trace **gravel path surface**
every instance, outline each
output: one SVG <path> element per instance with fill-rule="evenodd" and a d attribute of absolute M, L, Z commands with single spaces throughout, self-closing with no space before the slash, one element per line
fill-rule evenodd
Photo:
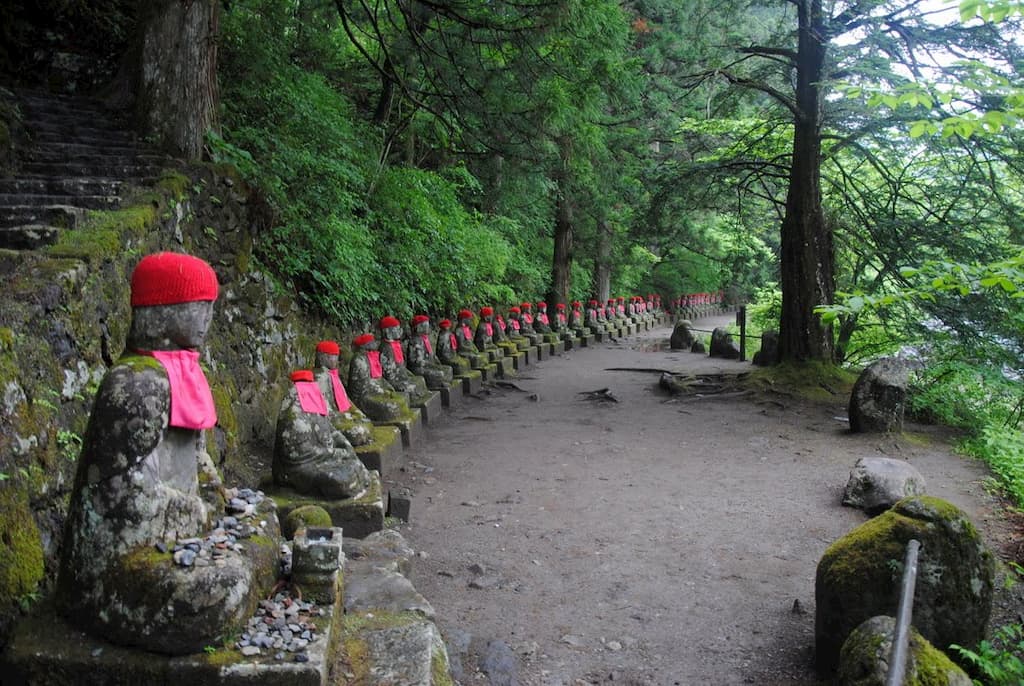
<path fill-rule="evenodd" d="M 925 475 L 930 493 L 960 505 L 985 531 L 1002 524 L 997 503 L 982 488 L 985 468 L 953 454 L 936 428 L 913 426 L 900 439 L 848 434 L 843 396 L 824 406 L 773 393 L 666 403 L 654 373 L 606 371 L 608 367 L 659 368 L 705 373 L 750 371 L 750 365 L 661 349 L 671 330 L 663 328 L 615 343 L 579 350 L 528 367 L 516 383 L 526 391 L 496 389 L 482 400 L 467 399 L 442 425 L 431 427 L 425 440 L 389 478 L 391 490 L 409 489 L 413 496 L 412 521 L 401 530 L 420 555 L 413 582 L 436 608 L 438 623 L 447 638 L 461 684 L 816 684 L 812 668 L 815 566 L 827 546 L 867 517 L 838 503 L 850 470 L 860 456 L 881 455 L 907 459 Z M 579 393 L 607 387 L 621 402 L 589 402 Z M 726 323 L 732 316 L 694 322 L 703 330 Z"/>

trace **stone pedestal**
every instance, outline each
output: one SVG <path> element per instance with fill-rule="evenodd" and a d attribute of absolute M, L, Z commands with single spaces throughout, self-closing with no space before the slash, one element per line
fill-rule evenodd
<path fill-rule="evenodd" d="M 599 330 L 592 333 L 591 337 L 595 342 L 600 343 L 606 341 L 608 338 L 607 332 Z"/>
<path fill-rule="evenodd" d="M 533 360 L 540 361 L 550 356 L 547 344 L 542 343 L 542 344 L 532 347 L 531 350 L 534 354 Z"/>
<path fill-rule="evenodd" d="M 471 372 L 458 378 L 462 385 L 462 391 L 463 395 L 471 395 L 479 393 L 482 385 L 482 376 L 478 370 L 472 370 Z"/>
<path fill-rule="evenodd" d="M 592 332 L 587 334 L 585 334 L 578 339 L 580 342 L 581 347 L 588 347 L 592 346 L 595 342 L 595 336 Z"/>
<path fill-rule="evenodd" d="M 428 424 L 439 419 L 442 413 L 442 399 L 440 393 L 436 391 L 430 391 L 421 402 L 413 405 L 414 408 L 418 408 L 422 416 L 423 423 Z"/>
<path fill-rule="evenodd" d="M 455 378 L 452 382 L 449 387 L 440 389 L 442 405 L 445 409 L 451 409 L 458 406 L 461 402 L 463 394 L 461 379 Z"/>
<path fill-rule="evenodd" d="M 519 351 L 514 355 L 508 357 L 513 362 L 513 369 L 516 371 L 521 371 L 526 365 L 526 356 L 524 352 Z"/>
<path fill-rule="evenodd" d="M 515 368 L 513 359 L 506 357 L 496 361 L 497 363 L 497 368 L 498 376 L 502 378 L 509 378 L 513 376 Z"/>
<path fill-rule="evenodd" d="M 362 538 L 384 528 L 384 505 L 381 481 L 379 473 L 371 472 L 371 483 L 362 497 L 349 499 L 333 500 L 315 498 L 294 492 L 289 489 L 277 488 L 269 494 L 277 504 L 283 520 L 292 510 L 305 505 L 317 505 L 329 513 L 333 526 L 342 528 L 346 537 Z"/>
<path fill-rule="evenodd" d="M 422 433 L 422 415 L 419 409 L 414 409 L 411 414 L 405 418 L 374 423 L 384 426 L 392 426 L 398 428 L 401 433 L 403 447 L 410 448 L 418 442 Z"/>
<path fill-rule="evenodd" d="M 566 344 L 564 340 L 558 340 L 558 341 L 551 343 L 551 350 L 552 354 L 560 354 L 565 352 L 566 348 Z"/>
<path fill-rule="evenodd" d="M 328 528 L 304 528 L 295 533 L 292 545 L 292 567 L 291 582 L 301 589 L 304 600 L 311 600 L 319 605 L 333 605 L 342 595 L 342 577 L 341 570 L 344 559 L 342 548 L 343 529 L 335 527 Z"/>
<path fill-rule="evenodd" d="M 480 370 L 483 381 L 493 381 L 497 379 L 498 373 L 497 374 L 498 366 L 494 362 L 479 369 Z"/>
<path fill-rule="evenodd" d="M 355 452 L 367 469 L 377 471 L 382 475 L 388 473 L 391 466 L 401 457 L 403 450 L 400 431 L 397 427 L 389 426 L 375 425 L 373 429 L 374 441 L 367 445 L 355 447 Z"/>

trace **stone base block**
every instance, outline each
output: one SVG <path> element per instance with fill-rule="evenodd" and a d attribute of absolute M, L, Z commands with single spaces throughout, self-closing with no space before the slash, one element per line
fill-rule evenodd
<path fill-rule="evenodd" d="M 440 389 L 442 404 L 443 408 L 450 409 L 456 407 L 461 404 L 463 393 L 461 379 L 455 378 L 449 387 Z"/>
<path fill-rule="evenodd" d="M 579 339 L 582 347 L 589 347 L 593 345 L 596 340 L 595 336 L 592 332 L 591 334 L 586 334 Z"/>
<path fill-rule="evenodd" d="M 462 390 L 463 396 L 475 394 L 479 393 L 482 385 L 482 374 L 477 370 L 472 370 L 471 372 L 458 378 L 462 386 Z"/>
<path fill-rule="evenodd" d="M 513 366 L 514 371 L 521 371 L 526 365 L 526 356 L 525 352 L 519 351 L 514 356 L 510 356 L 509 359 L 512 360 Z"/>
<path fill-rule="evenodd" d="M 368 445 L 355 447 L 355 452 L 367 469 L 375 470 L 382 474 L 388 473 L 391 466 L 401 458 L 403 450 L 400 430 L 393 426 L 375 426 L 373 431 L 374 441 Z"/>
<path fill-rule="evenodd" d="M 533 360 L 540 361 L 550 356 L 549 348 L 547 344 L 541 344 L 530 348 L 534 353 Z"/>
<path fill-rule="evenodd" d="M 428 424 L 439 419 L 442 413 L 442 399 L 439 391 L 431 391 L 423 401 L 412 406 L 419 409 L 422 416 L 423 423 Z"/>
<path fill-rule="evenodd" d="M 415 613 L 394 614 L 377 611 L 371 613 L 351 613 L 346 615 L 343 643 L 345 649 L 356 654 L 342 657 L 347 663 L 355 666 L 352 684 L 414 684 L 422 686 L 435 686 L 452 683 L 448 663 L 448 656 L 440 632 L 432 621 Z"/>
<path fill-rule="evenodd" d="M 288 489 L 276 487 L 267 494 L 273 498 L 279 509 L 279 516 L 283 519 L 290 512 L 298 507 L 306 505 L 316 505 L 326 510 L 330 515 L 333 526 L 342 528 L 344 537 L 362 538 L 372 533 L 383 529 L 385 510 L 380 475 L 376 472 L 371 472 L 371 482 L 364 495 L 358 498 L 335 500 L 310 497 Z"/>
<path fill-rule="evenodd" d="M 483 381 L 493 381 L 497 378 L 498 374 L 498 368 L 497 364 L 493 363 L 480 369 L 481 374 Z"/>
<path fill-rule="evenodd" d="M 94 638 L 69 625 L 46 604 L 34 605 L 31 614 L 21 618 L 10 643 L 0 660 L 0 674 L 5 685 L 44 686 L 179 686 L 184 683 L 193 686 L 326 686 L 329 667 L 335 658 L 332 647 L 338 644 L 336 638 L 341 631 L 342 606 L 338 603 L 332 606 L 323 606 L 324 616 L 317 618 L 316 623 L 323 633 L 306 647 L 307 662 L 296 662 L 293 653 L 281 661 L 274 660 L 274 652 L 246 658 L 237 649 L 211 645 L 211 652 L 175 657 L 170 657 L 115 645 Z"/>
<path fill-rule="evenodd" d="M 505 357 L 497 361 L 497 372 L 499 377 L 506 378 L 513 377 L 515 368 L 514 361 L 512 358 Z"/>
<path fill-rule="evenodd" d="M 551 343 L 551 354 L 560 354 L 565 352 L 566 348 L 566 342 L 563 340 L 558 340 L 558 341 Z"/>
<path fill-rule="evenodd" d="M 603 331 L 596 331 L 592 334 L 592 338 L 598 343 L 604 342 L 608 340 L 608 336 L 607 332 Z"/>
<path fill-rule="evenodd" d="M 391 420 L 382 422 L 374 422 L 384 426 L 392 426 L 398 428 L 401 433 L 403 447 L 409 448 L 418 443 L 421 437 L 423 424 L 422 413 L 415 409 L 406 419 Z"/>
<path fill-rule="evenodd" d="M 488 357 L 489 362 L 494 362 L 500 359 L 503 355 L 503 351 L 499 349 L 489 349 L 485 351 Z"/>
<path fill-rule="evenodd" d="M 628 336 L 636 335 L 637 331 L 636 326 L 632 324 L 628 324 L 625 328 L 626 334 Z"/>

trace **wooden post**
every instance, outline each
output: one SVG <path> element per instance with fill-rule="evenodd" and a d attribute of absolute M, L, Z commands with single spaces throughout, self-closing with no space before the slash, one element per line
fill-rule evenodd
<path fill-rule="evenodd" d="M 745 362 L 746 349 L 746 306 L 742 305 L 737 312 L 736 317 L 737 323 L 740 329 L 740 355 L 739 359 L 741 362 Z"/>

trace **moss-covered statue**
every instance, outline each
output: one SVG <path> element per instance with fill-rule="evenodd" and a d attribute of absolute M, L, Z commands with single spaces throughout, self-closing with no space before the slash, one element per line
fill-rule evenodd
<path fill-rule="evenodd" d="M 589 300 L 585 318 L 585 326 L 593 333 L 603 332 L 605 329 L 604 324 L 601 320 L 597 299 Z"/>
<path fill-rule="evenodd" d="M 522 330 L 521 310 L 519 306 L 514 306 L 509 309 L 509 314 L 507 334 L 510 341 L 516 344 L 519 349 L 525 349 L 530 347 L 531 343 L 529 339 L 523 335 Z"/>
<path fill-rule="evenodd" d="M 503 350 L 497 346 L 494 340 L 496 326 L 493 321 L 494 312 L 492 307 L 486 306 L 480 309 L 480 319 L 474 335 L 474 343 L 480 352 L 489 354 L 495 359 L 503 357 Z"/>
<path fill-rule="evenodd" d="M 470 361 L 459 354 L 457 338 L 451 329 L 451 322 L 447 318 L 438 322 L 439 332 L 437 338 L 437 350 L 436 355 L 439 361 L 451 368 L 455 376 L 462 376 L 467 374 L 471 368 Z"/>
<path fill-rule="evenodd" d="M 552 328 L 550 319 L 547 312 L 547 303 L 542 301 L 537 303 L 537 314 L 533 323 L 534 329 L 537 333 L 544 334 L 552 333 Z"/>
<path fill-rule="evenodd" d="M 582 336 L 589 332 L 585 325 L 585 318 L 581 301 L 577 300 L 572 302 L 572 310 L 569 316 L 568 329 L 577 336 Z"/>
<path fill-rule="evenodd" d="M 470 310 L 464 309 L 459 312 L 459 324 L 455 330 L 458 353 L 470 361 L 472 368 L 479 369 L 487 366 L 489 362 L 487 354 L 479 351 L 474 340 L 474 333 L 472 328 L 473 314 Z"/>
<path fill-rule="evenodd" d="M 373 334 L 365 333 L 353 339 L 353 356 L 350 362 L 347 388 L 354 403 L 374 421 L 389 421 L 401 419 L 409 415 L 409 400 L 406 394 L 396 391 L 384 377 L 381 354 L 377 347 L 377 342 Z"/>
<path fill-rule="evenodd" d="M 379 322 L 383 343 L 381 347 L 380 358 L 384 377 L 397 391 L 408 394 L 411 405 L 419 405 L 425 402 L 430 393 L 424 378 L 414 373 L 407 367 L 405 353 L 402 341 L 403 330 L 400 321 L 392 316 L 385 316 Z"/>
<path fill-rule="evenodd" d="M 311 370 L 298 370 L 291 375 L 292 383 L 282 402 L 278 417 L 272 468 L 274 485 L 291 488 L 302 494 L 338 499 L 358 497 L 364 492 L 370 481 L 370 476 L 343 433 L 332 424 L 327 402 Z"/>
<path fill-rule="evenodd" d="M 115 643 L 167 654 L 192 654 L 241 626 L 259 596 L 275 578 L 276 543 L 268 540 L 269 557 L 257 554 L 261 547 L 227 547 L 216 565 L 200 565 L 192 554 L 175 560 L 169 549 L 185 539 L 199 543 L 225 513 L 224 490 L 207 451 L 204 432 L 217 423 L 213 397 L 198 359 L 212 319 L 219 284 L 212 268 L 200 258 L 174 253 L 159 253 L 142 258 L 131 276 L 132 319 L 123 356 L 108 371 L 97 391 L 83 444 L 71 497 L 57 581 L 56 605 L 77 626 Z M 260 517 L 270 525 L 276 535 L 276 515 L 269 509 Z"/>
<path fill-rule="evenodd" d="M 524 302 L 520 304 L 521 310 L 520 323 L 521 325 L 520 334 L 529 340 L 531 345 L 535 346 L 540 344 L 542 337 L 534 327 L 535 321 L 532 312 L 532 303 L 528 302 Z"/>
<path fill-rule="evenodd" d="M 428 315 L 415 315 L 412 320 L 413 332 L 408 344 L 407 366 L 414 373 L 424 378 L 428 387 L 433 390 L 439 390 L 449 388 L 453 379 L 453 368 L 442 363 L 436 358 L 430 339 L 430 321 Z"/>
<path fill-rule="evenodd" d="M 340 429 L 352 446 L 362 446 L 370 444 L 373 440 L 372 430 L 373 426 L 372 421 L 351 401 L 341 380 L 339 371 L 340 347 L 334 340 L 324 340 L 317 344 L 315 353 L 314 376 L 327 405 L 331 422 L 336 428 Z"/>

